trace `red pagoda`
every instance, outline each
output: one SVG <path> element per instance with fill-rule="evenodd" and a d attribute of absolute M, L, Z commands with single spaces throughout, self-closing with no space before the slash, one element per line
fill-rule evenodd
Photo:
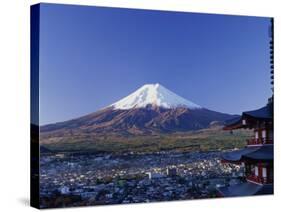
<path fill-rule="evenodd" d="M 247 141 L 247 145 L 244 149 L 226 153 L 222 155 L 223 162 L 226 162 L 240 164 L 245 167 L 245 182 L 240 184 L 234 185 L 227 187 L 220 188 L 219 192 L 221 196 L 243 196 L 263 194 L 273 194 L 273 102 L 271 98 L 266 106 L 257 110 L 244 112 L 239 120 L 224 127 L 225 130 L 232 130 L 244 128 L 245 129 L 252 129 L 254 132 L 254 137 Z"/>
<path fill-rule="evenodd" d="M 239 184 L 218 188 L 219 196 L 227 197 L 257 195 L 273 194 L 273 150 L 274 146 L 273 137 L 273 95 L 268 101 L 267 105 L 259 109 L 242 113 L 241 117 L 233 121 L 224 127 L 224 130 L 247 129 L 253 130 L 253 137 L 247 141 L 247 146 L 243 149 L 222 154 L 222 161 L 230 163 L 241 164 L 245 171 L 244 176 L 244 181 Z M 271 34 L 270 47 L 271 79 L 272 79 L 271 83 L 273 86 L 273 19 L 271 19 Z"/>

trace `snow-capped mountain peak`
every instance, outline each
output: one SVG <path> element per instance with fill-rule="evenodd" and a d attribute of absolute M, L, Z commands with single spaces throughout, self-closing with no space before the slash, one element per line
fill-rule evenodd
<path fill-rule="evenodd" d="M 141 87 L 137 90 L 131 94 L 124 98 L 109 106 L 115 108 L 113 109 L 118 109 L 125 110 L 135 108 L 141 108 L 145 107 L 149 105 L 167 108 L 185 107 L 189 109 L 197 109 L 202 108 L 202 107 L 190 101 L 185 99 L 174 93 L 158 83 L 154 84 L 146 84 Z"/>

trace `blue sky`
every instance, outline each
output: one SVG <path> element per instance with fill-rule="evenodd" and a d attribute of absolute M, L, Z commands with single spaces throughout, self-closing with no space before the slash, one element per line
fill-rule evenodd
<path fill-rule="evenodd" d="M 236 114 L 263 106 L 271 95 L 270 85 L 269 54 L 269 41 L 268 28 L 270 22 L 269 18 L 257 17 L 215 15 L 205 14 L 142 10 L 45 4 L 41 4 L 40 36 L 40 125 L 66 120 L 93 112 L 122 98 L 147 83 L 159 83 L 177 94 L 206 108 L 221 112 Z"/>

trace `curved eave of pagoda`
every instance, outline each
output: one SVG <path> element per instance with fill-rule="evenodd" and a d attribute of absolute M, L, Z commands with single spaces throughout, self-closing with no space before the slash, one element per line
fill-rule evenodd
<path fill-rule="evenodd" d="M 226 187 L 217 188 L 218 192 L 219 192 L 219 196 L 226 197 L 247 196 L 256 195 L 273 194 L 273 186 L 272 184 L 266 185 L 261 185 L 254 183 L 248 182 L 244 182 L 246 183 L 243 183 Z"/>
<path fill-rule="evenodd" d="M 221 156 L 224 161 L 233 162 L 242 162 L 243 156 L 247 154 L 255 151 L 259 149 L 259 147 L 249 147 L 251 148 L 246 148 L 238 150 L 237 150 L 230 152 L 223 153 L 222 156 Z"/>
<path fill-rule="evenodd" d="M 222 157 L 222 160 L 226 162 L 237 163 L 250 160 L 255 161 L 272 161 L 273 159 L 273 145 L 263 145 L 265 146 L 252 147 L 248 147 L 243 149 L 230 152 L 223 153 L 221 157 Z"/>
<path fill-rule="evenodd" d="M 242 125 L 242 122 L 241 124 L 239 123 L 238 123 L 234 125 L 227 125 L 223 127 L 223 130 L 232 130 L 245 128 L 246 127 Z"/>
<path fill-rule="evenodd" d="M 244 128 L 243 124 L 242 123 L 243 118 L 241 117 L 240 116 L 237 120 L 237 118 L 232 120 L 227 121 L 230 122 L 224 126 L 223 129 L 224 130 L 232 130 L 237 129 Z"/>

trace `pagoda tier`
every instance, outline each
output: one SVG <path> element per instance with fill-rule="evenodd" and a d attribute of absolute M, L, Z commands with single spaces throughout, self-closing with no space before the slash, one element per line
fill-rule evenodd
<path fill-rule="evenodd" d="M 245 173 L 246 179 L 247 181 L 252 183 L 264 185 L 267 184 L 273 184 L 273 163 L 271 162 L 253 162 L 251 163 L 245 163 Z"/>
<path fill-rule="evenodd" d="M 222 154 L 222 160 L 223 162 L 234 163 L 243 165 L 243 166 L 245 170 L 245 175 L 244 173 L 245 179 L 249 182 L 259 184 L 272 184 L 273 182 L 273 145 L 269 145 L 267 146 L 251 147 L 247 147 L 243 149 L 231 152 L 229 152 Z"/>
<path fill-rule="evenodd" d="M 263 129 L 272 129 L 273 127 L 273 103 L 269 102 L 266 106 L 256 110 L 251 111 L 243 112 L 241 117 L 230 120 L 227 124 L 223 129 L 226 130 L 232 130 L 244 128 L 245 129 L 252 129 L 259 130 L 259 131 Z"/>

